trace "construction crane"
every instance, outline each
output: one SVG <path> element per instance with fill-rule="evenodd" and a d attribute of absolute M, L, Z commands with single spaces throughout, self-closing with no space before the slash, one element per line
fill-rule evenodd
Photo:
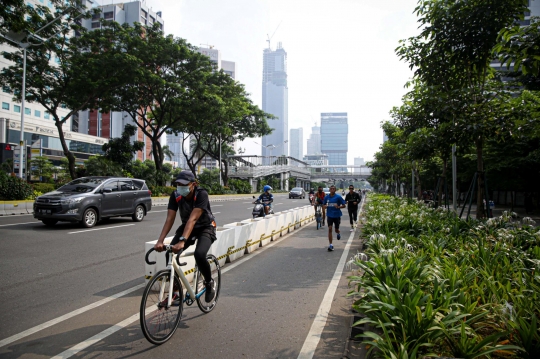
<path fill-rule="evenodd" d="M 267 34 L 267 38 L 269 39 L 265 40 L 268 42 L 268 48 L 271 49 L 270 43 L 271 45 L 271 40 L 280 26 L 282 22 L 282 21 L 281 19 L 280 23 L 279 23 L 271 37 Z"/>

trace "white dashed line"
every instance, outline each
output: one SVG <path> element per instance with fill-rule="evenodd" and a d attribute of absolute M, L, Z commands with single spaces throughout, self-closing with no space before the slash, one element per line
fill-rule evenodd
<path fill-rule="evenodd" d="M 7 226 L 12 226 L 17 225 L 28 224 L 32 223 L 36 224 L 40 222 L 38 221 L 35 221 L 31 222 L 26 222 L 20 223 L 8 224 L 0 225 L 0 227 Z"/>
<path fill-rule="evenodd" d="M 74 234 L 86 232 L 93 231 L 103 230 L 117 228 L 121 227 L 132 226 L 136 224 L 127 224 L 125 225 L 113 226 L 109 227 L 92 229 L 85 230 L 72 232 L 68 232 L 68 234 Z"/>

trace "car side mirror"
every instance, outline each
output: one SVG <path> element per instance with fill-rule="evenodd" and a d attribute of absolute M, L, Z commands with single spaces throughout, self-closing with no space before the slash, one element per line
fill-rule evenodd
<path fill-rule="evenodd" d="M 110 188 L 104 188 L 103 191 L 103 193 L 112 193 L 112 189 Z"/>

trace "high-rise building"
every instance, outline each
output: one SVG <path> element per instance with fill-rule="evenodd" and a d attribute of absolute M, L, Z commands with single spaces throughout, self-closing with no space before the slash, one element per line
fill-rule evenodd
<path fill-rule="evenodd" d="M 182 150 L 183 142 L 183 133 L 177 134 L 167 134 L 166 137 L 167 145 L 169 149 L 173 154 L 171 158 L 167 157 L 166 156 L 166 160 L 169 160 L 175 162 L 175 166 L 181 168 L 186 169 L 187 167 L 186 160 L 184 154 Z"/>
<path fill-rule="evenodd" d="M 383 144 L 388 141 L 388 137 L 384 131 L 383 132 Z"/>
<path fill-rule="evenodd" d="M 146 25 L 151 26 L 157 23 L 162 31 L 164 27 L 164 23 L 161 11 L 155 12 L 142 0 L 122 3 L 114 3 L 96 6 L 101 10 L 101 13 L 95 14 L 89 19 L 83 19 L 81 25 L 90 30 L 101 28 L 100 20 L 103 19 L 114 21 L 120 24 L 127 24 L 132 25 L 136 22 Z M 133 120 L 127 113 L 121 112 L 116 112 L 104 113 L 99 110 L 91 110 L 89 111 L 81 111 L 76 119 L 77 129 L 80 133 L 84 133 L 104 138 L 113 138 L 121 136 L 126 124 L 134 124 Z M 135 156 L 141 160 L 151 159 L 152 144 L 150 139 L 145 136 L 141 129 L 137 126 L 137 133 L 132 137 L 132 141 L 140 141 L 144 143 L 144 150 L 136 153 Z M 94 0 L 86 0 L 97 5 L 99 3 Z"/>
<path fill-rule="evenodd" d="M 290 156 L 297 159 L 301 160 L 303 157 L 303 128 L 299 128 L 295 129 L 291 129 L 290 132 Z"/>
<path fill-rule="evenodd" d="M 288 148 L 287 144 L 288 138 L 288 98 L 287 75 L 287 54 L 279 42 L 277 48 L 274 52 L 270 48 L 264 49 L 263 56 L 262 109 L 266 112 L 275 115 L 276 119 L 269 121 L 269 125 L 273 130 L 272 134 L 262 137 L 262 155 L 266 156 L 270 155 L 275 156 L 288 155 Z"/>
<path fill-rule="evenodd" d="M 364 158 L 359 157 L 355 157 L 354 160 L 354 166 L 363 166 L 365 165 L 365 161 Z M 360 173 L 360 168 L 354 168 L 354 173 Z"/>
<path fill-rule="evenodd" d="M 322 129 L 318 126 L 313 126 L 312 128 L 312 132 L 310 137 L 307 141 L 307 155 L 316 155 L 321 153 L 321 139 L 320 130 Z"/>
<path fill-rule="evenodd" d="M 348 139 L 348 122 L 347 113 L 321 113 L 321 152 L 329 156 L 328 157 L 329 165 L 347 165 Z"/>

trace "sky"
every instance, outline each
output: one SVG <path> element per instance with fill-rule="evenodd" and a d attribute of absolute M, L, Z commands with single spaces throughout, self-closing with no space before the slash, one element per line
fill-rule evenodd
<path fill-rule="evenodd" d="M 303 127 L 304 155 L 312 126 L 320 124 L 320 113 L 325 112 L 348 112 L 349 142 L 348 164 L 354 164 L 354 157 L 362 157 L 367 161 L 371 160 L 381 144 L 383 136 L 379 123 L 390 119 L 389 112 L 394 106 L 399 106 L 406 91 L 404 85 L 413 75 L 407 64 L 399 60 L 394 51 L 400 40 L 419 34 L 417 18 L 413 12 L 418 0 L 387 0 L 383 1 L 353 0 L 146 0 L 146 4 L 155 11 L 162 11 L 166 32 L 185 39 L 193 45 L 209 44 L 220 50 L 222 59 L 236 62 L 237 70 L 236 80 L 243 83 L 255 104 L 262 106 L 262 73 L 263 49 L 268 47 L 267 36 L 275 33 L 270 41 L 273 50 L 279 41 L 287 53 L 289 129 Z M 261 154 L 260 139 L 249 139 L 240 144 L 247 154 Z"/>

